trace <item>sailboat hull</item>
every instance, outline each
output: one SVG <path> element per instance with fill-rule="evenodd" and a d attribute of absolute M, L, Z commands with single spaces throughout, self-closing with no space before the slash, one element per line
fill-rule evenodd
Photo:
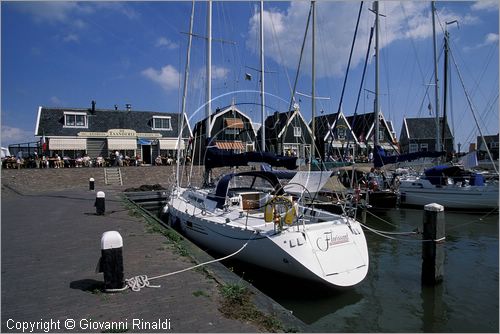
<path fill-rule="evenodd" d="M 449 209 L 474 210 L 491 210 L 499 207 L 499 196 L 498 187 L 493 185 L 487 186 L 473 186 L 461 187 L 452 185 L 439 187 L 432 185 L 426 186 L 424 180 L 416 181 L 402 181 L 400 187 L 400 201 L 401 205 L 414 206 L 423 206 L 432 203 L 437 203 Z"/>
<path fill-rule="evenodd" d="M 220 213 L 189 214 L 198 211 L 182 199 L 175 199 L 170 202 L 168 209 L 170 223 L 179 227 L 187 237 L 203 247 L 224 255 L 228 255 L 237 252 L 247 243 L 246 247 L 235 255 L 236 259 L 262 267 L 296 277 L 320 282 L 326 285 L 338 287 L 349 287 L 361 282 L 367 274 L 369 263 L 366 240 L 360 225 L 353 220 L 350 226 L 333 221 L 316 223 L 303 226 L 294 226 L 280 232 L 268 231 L 247 228 L 243 225 L 239 227 L 222 219 Z"/>

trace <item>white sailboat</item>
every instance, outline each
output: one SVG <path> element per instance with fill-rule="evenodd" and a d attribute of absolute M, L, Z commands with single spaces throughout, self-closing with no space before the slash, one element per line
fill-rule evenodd
<path fill-rule="evenodd" d="M 452 209 L 471 210 L 491 210 L 499 207 L 499 186 L 497 182 L 489 183 L 485 182 L 483 176 L 479 173 L 467 170 L 463 166 L 451 165 L 441 165 L 426 169 L 422 175 L 410 175 L 401 178 L 399 187 L 400 193 L 400 201 L 401 205 L 421 206 L 434 202 L 442 205 L 446 208 Z M 434 14 L 436 9 L 433 1 L 432 6 L 434 38 L 436 114 L 436 151 L 440 151 L 442 148 L 440 137 L 439 118 L 439 109 L 437 71 L 437 67 Z M 444 39 L 445 53 L 445 84 L 448 64 L 449 43 L 448 42 L 449 35 L 446 30 Z M 472 167 L 477 166 L 477 159 L 474 152 L 471 152 L 475 162 L 465 167 Z M 443 123 L 447 121 L 445 114 L 443 117 Z M 446 87 L 445 90 L 445 96 L 444 105 L 446 105 Z"/>
<path fill-rule="evenodd" d="M 359 222 L 347 216 L 335 214 L 302 205 L 304 192 L 310 195 L 320 190 L 329 178 L 331 172 L 299 172 L 284 188 L 280 183 L 275 173 L 266 171 L 251 171 L 253 172 L 232 173 L 222 176 L 216 186 L 211 188 L 186 188 L 176 185 L 164 210 L 169 224 L 183 233 L 190 239 L 210 250 L 259 266 L 300 278 L 320 282 L 328 286 L 341 287 L 348 287 L 358 284 L 366 277 L 369 265 L 368 249 L 364 233 Z M 207 150 L 205 166 L 208 170 L 215 166 L 220 166 L 221 161 L 231 161 L 231 166 L 244 165 L 251 161 L 264 162 L 279 165 L 286 165 L 290 162 L 296 162 L 296 158 L 279 157 L 273 161 L 273 155 L 263 152 L 254 152 L 239 154 L 236 162 L 234 153 L 225 160 L 224 153 L 213 147 Z M 311 5 L 314 13 L 314 0 Z"/>

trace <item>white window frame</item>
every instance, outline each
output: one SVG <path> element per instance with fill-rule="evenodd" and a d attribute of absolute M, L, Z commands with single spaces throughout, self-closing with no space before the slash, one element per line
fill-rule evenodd
<path fill-rule="evenodd" d="M 153 119 L 152 130 L 164 130 L 168 131 L 172 130 L 172 125 L 171 116 L 153 116 Z M 156 127 L 156 120 L 158 119 L 167 119 L 169 123 L 169 127 L 168 128 L 164 127 Z"/>
<path fill-rule="evenodd" d="M 419 145 L 414 143 L 410 143 L 409 146 L 409 153 L 419 152 L 418 151 L 418 149 Z"/>
<path fill-rule="evenodd" d="M 88 121 L 87 114 L 84 112 L 64 112 L 64 128 L 88 128 Z M 84 124 L 82 125 L 77 125 L 77 119 L 76 121 L 77 116 L 83 116 L 84 122 Z M 68 117 L 74 117 L 74 121 L 75 119 L 74 125 L 68 125 Z"/>
<path fill-rule="evenodd" d="M 302 130 L 301 132 L 302 128 L 300 127 L 293 127 L 294 131 L 294 137 L 302 137 Z"/>
<path fill-rule="evenodd" d="M 420 146 L 420 151 L 421 151 L 425 148 L 426 151 L 428 151 L 428 144 L 426 143 L 421 143 Z"/>

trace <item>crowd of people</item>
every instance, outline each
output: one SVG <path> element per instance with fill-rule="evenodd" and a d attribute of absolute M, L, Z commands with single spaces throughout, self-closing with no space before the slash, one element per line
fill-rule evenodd
<path fill-rule="evenodd" d="M 43 154 L 39 155 L 36 151 L 33 154 L 27 155 L 20 150 L 15 156 L 8 156 L 2 159 L 1 168 L 15 169 L 26 168 L 72 168 L 95 167 L 106 167 L 139 166 L 143 165 L 143 161 L 140 155 L 137 154 L 134 158 L 124 155 L 119 151 L 111 152 L 108 157 L 98 156 L 92 159 L 88 154 L 78 155 L 74 159 L 66 155 L 62 156 L 55 152 L 51 156 Z M 164 165 L 171 165 L 175 163 L 175 159 L 170 155 L 160 155 L 154 160 L 153 164 L 157 166 Z"/>

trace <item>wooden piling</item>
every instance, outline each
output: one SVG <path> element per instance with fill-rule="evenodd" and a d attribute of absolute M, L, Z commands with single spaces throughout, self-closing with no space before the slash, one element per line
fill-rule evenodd
<path fill-rule="evenodd" d="M 435 285 L 443 280 L 444 270 L 444 252 L 445 230 L 444 207 L 435 203 L 425 205 L 424 209 L 422 245 L 422 262 L 421 283 L 427 285 Z"/>

